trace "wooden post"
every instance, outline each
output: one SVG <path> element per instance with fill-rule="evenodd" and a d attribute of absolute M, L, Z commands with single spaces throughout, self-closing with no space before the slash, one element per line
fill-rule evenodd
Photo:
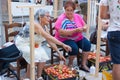
<path fill-rule="evenodd" d="M 29 17 L 30 15 L 30 61 L 31 59 L 30 64 L 30 80 L 35 80 L 35 69 L 34 56 L 34 7 L 30 7 L 29 9 L 30 13 Z"/>
<path fill-rule="evenodd" d="M 30 13 L 29 17 L 30 15 L 30 80 L 35 80 L 35 69 L 34 56 L 34 7 L 41 7 L 41 5 L 38 5 L 34 6 L 17 6 L 17 8 L 29 8 Z"/>
<path fill-rule="evenodd" d="M 2 1 L 0 1 L 0 46 L 2 46 L 2 44 L 3 44 L 5 40 L 4 40 L 3 36 L 2 32 L 3 34 L 3 27 L 2 23 L 3 25 L 2 20 Z"/>
<path fill-rule="evenodd" d="M 8 0 L 8 12 L 9 20 L 9 24 L 13 23 L 12 22 L 12 18 L 11 5 L 11 0 Z"/>
<path fill-rule="evenodd" d="M 53 9 L 54 18 L 57 18 L 58 14 L 57 7 L 58 9 L 58 0 L 54 0 L 54 9 L 53 7 L 54 11 Z"/>
<path fill-rule="evenodd" d="M 98 19 L 98 24 L 97 37 L 97 45 L 96 58 L 96 70 L 95 74 L 96 72 L 95 76 L 97 77 L 99 72 L 99 63 L 100 53 L 100 49 L 101 37 L 101 24 L 100 11 L 100 5 L 98 3 L 99 8 Z"/>
<path fill-rule="evenodd" d="M 89 35 L 90 23 L 90 15 L 91 3 L 90 5 L 91 1 L 92 0 L 88 0 L 87 9 L 87 26 L 88 26 L 87 30 L 86 34 L 87 32 L 87 37 L 89 40 Z"/>
<path fill-rule="evenodd" d="M 58 0 L 58 8 L 57 9 L 58 13 L 57 11 L 57 16 L 61 15 L 62 12 L 63 14 L 63 0 Z"/>

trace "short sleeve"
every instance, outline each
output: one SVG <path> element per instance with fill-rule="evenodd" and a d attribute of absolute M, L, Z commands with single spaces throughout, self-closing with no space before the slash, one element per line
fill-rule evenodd
<path fill-rule="evenodd" d="M 108 6 L 108 0 L 101 0 L 100 3 L 100 5 Z"/>
<path fill-rule="evenodd" d="M 75 14 L 74 16 L 76 24 L 81 27 L 82 27 L 86 24 L 85 23 L 83 19 L 79 14 Z"/>
<path fill-rule="evenodd" d="M 60 29 L 62 24 L 62 20 L 58 18 L 56 22 L 55 23 L 55 29 L 58 30 Z"/>
<path fill-rule="evenodd" d="M 85 24 L 85 22 L 81 16 L 79 14 L 79 18 L 81 21 L 82 26 L 86 25 Z"/>
<path fill-rule="evenodd" d="M 58 32 L 59 29 L 61 29 L 62 23 L 64 19 L 64 14 L 61 14 L 58 18 L 56 22 L 55 23 L 55 28 Z"/>

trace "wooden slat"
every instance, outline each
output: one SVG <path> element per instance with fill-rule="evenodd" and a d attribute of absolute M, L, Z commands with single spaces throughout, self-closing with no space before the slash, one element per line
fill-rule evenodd
<path fill-rule="evenodd" d="M 8 10 L 9 20 L 9 24 L 13 23 L 12 22 L 12 18 L 11 5 L 11 0 L 8 0 Z"/>
<path fill-rule="evenodd" d="M 26 23 L 23 24 L 19 23 L 14 23 L 12 24 L 11 24 L 7 27 L 9 28 L 13 28 L 13 26 L 19 27 L 23 27 Z"/>
<path fill-rule="evenodd" d="M 41 7 L 45 7 L 45 5 L 37 4 L 39 5 L 32 5 L 20 6 L 15 6 L 18 8 L 30 8 Z"/>
<path fill-rule="evenodd" d="M 87 38 L 89 39 L 89 35 L 90 23 L 90 14 L 91 4 L 91 0 L 88 0 L 87 11 L 87 26 L 88 26 L 86 34 L 87 34 Z"/>
<path fill-rule="evenodd" d="M 29 7 L 30 15 L 30 80 L 35 80 L 35 68 L 34 55 L 34 7 Z"/>
<path fill-rule="evenodd" d="M 100 49 L 101 37 L 100 38 L 101 34 L 101 25 L 100 12 L 100 5 L 97 6 L 99 6 L 99 10 L 98 13 L 99 11 L 98 16 L 98 24 L 97 37 L 97 45 L 96 58 L 96 69 L 95 76 L 98 77 L 99 69 L 99 63 L 100 53 Z"/>
<path fill-rule="evenodd" d="M 17 35 L 19 31 L 13 31 L 13 27 L 14 28 L 22 27 L 25 25 L 26 23 L 23 24 L 23 26 L 22 25 L 21 23 L 13 23 L 11 24 L 4 24 L 5 30 L 6 42 L 11 41 L 10 37 L 13 37 Z M 10 40 L 9 41 L 9 39 L 10 39 Z"/>
<path fill-rule="evenodd" d="M 54 18 L 57 18 L 58 14 L 57 10 L 58 11 L 57 7 L 58 9 L 58 0 L 54 0 L 54 11 L 53 9 L 54 13 Z"/>

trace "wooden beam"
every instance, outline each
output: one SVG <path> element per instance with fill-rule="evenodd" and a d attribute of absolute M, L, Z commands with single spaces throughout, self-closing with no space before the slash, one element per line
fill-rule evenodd
<path fill-rule="evenodd" d="M 98 77 L 99 69 L 99 63 L 100 53 L 100 49 L 101 37 L 101 24 L 100 11 L 100 6 L 101 5 L 97 4 L 99 6 L 98 15 L 98 24 L 97 37 L 97 44 L 96 57 L 96 69 L 95 76 Z"/>
<path fill-rule="evenodd" d="M 12 22 L 12 18 L 11 5 L 11 0 L 8 0 L 8 12 L 9 20 L 9 24 L 13 23 Z"/>
<path fill-rule="evenodd" d="M 29 8 L 30 14 L 30 80 L 35 80 L 35 68 L 34 55 L 34 6 Z"/>
<path fill-rule="evenodd" d="M 88 0 L 87 9 L 87 26 L 88 26 L 87 30 L 86 34 L 87 32 L 87 37 L 89 40 L 90 35 L 89 35 L 90 23 L 90 14 L 91 4 L 91 0 Z"/>
<path fill-rule="evenodd" d="M 20 6 L 15 6 L 18 8 L 31 8 L 40 7 L 44 7 L 46 5 L 37 4 L 39 5 L 32 5 Z"/>
<path fill-rule="evenodd" d="M 41 5 L 37 5 L 35 6 L 17 6 L 17 8 L 29 8 L 30 13 L 29 17 L 30 15 L 30 80 L 35 80 L 35 68 L 34 55 L 34 8 L 37 7 L 41 7 Z"/>
<path fill-rule="evenodd" d="M 58 11 L 57 7 L 58 9 L 58 0 L 54 0 L 54 9 L 53 7 L 54 11 L 53 9 L 54 18 L 57 18 L 58 14 L 57 10 Z"/>

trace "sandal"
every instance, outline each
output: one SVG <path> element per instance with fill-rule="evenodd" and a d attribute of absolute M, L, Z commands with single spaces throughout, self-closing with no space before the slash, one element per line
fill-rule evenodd
<path fill-rule="evenodd" d="M 82 70 L 86 72 L 88 72 L 90 71 L 84 68 L 85 67 L 80 67 L 80 70 Z"/>

